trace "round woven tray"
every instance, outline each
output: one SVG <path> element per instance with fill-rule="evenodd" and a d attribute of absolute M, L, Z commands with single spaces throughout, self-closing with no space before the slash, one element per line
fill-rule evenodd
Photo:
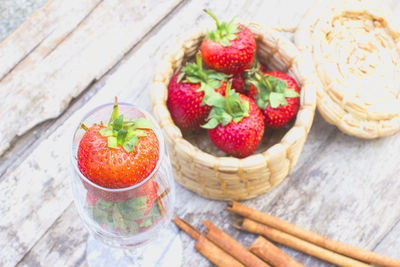
<path fill-rule="evenodd" d="M 294 77 L 301 87 L 301 93 L 300 108 L 296 119 L 289 128 L 272 133 L 267 129 L 262 142 L 259 146 L 255 154 L 243 159 L 225 156 L 223 152 L 218 151 L 208 138 L 206 131 L 198 132 L 182 132 L 173 122 L 166 105 L 168 94 L 168 84 L 173 74 L 180 70 L 181 66 L 196 54 L 206 31 L 198 29 L 177 41 L 165 54 L 157 68 L 151 91 L 151 95 L 154 116 L 161 126 L 172 162 L 175 179 L 183 186 L 206 198 L 221 200 L 239 200 L 250 199 L 270 190 L 281 182 L 286 177 L 297 161 L 305 142 L 313 120 L 316 102 L 316 86 L 312 78 L 315 74 L 309 60 L 304 60 L 292 42 L 280 36 L 278 32 L 253 24 L 248 25 L 253 32 L 257 41 L 257 54 L 260 61 L 270 69 L 283 71 Z"/>
<path fill-rule="evenodd" d="M 391 13 L 383 5 L 380 1 L 362 1 L 330 0 L 318 2 L 304 17 L 298 27 L 295 36 L 296 45 L 301 50 L 311 51 L 319 80 L 323 84 L 317 88 L 317 105 L 318 109 L 327 122 L 335 125 L 345 133 L 362 138 L 375 138 L 390 135 L 400 130 L 400 67 L 399 44 L 400 28 L 394 21 Z"/>

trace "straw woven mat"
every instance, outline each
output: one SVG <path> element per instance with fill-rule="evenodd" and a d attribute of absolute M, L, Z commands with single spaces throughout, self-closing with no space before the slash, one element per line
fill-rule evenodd
<path fill-rule="evenodd" d="M 326 1 L 320 1 L 304 16 L 295 33 L 295 42 L 300 51 L 311 51 L 317 74 L 322 84 L 317 90 L 317 107 L 326 121 L 337 126 L 342 132 L 361 138 L 375 138 L 393 134 L 400 129 L 400 67 L 399 44 L 400 28 L 391 12 L 380 1 L 340 0 L 330 0 Z"/>

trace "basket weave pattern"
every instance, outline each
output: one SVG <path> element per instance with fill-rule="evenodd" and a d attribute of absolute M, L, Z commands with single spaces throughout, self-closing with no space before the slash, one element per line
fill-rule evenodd
<path fill-rule="evenodd" d="M 196 30 L 180 40 L 166 52 L 156 71 L 151 92 L 151 96 L 153 107 L 153 113 L 163 130 L 172 162 L 175 179 L 183 186 L 206 198 L 221 200 L 233 199 L 238 200 L 250 199 L 270 190 L 281 182 L 286 177 L 297 161 L 305 142 L 313 120 L 316 102 L 316 89 L 311 65 L 300 55 L 293 43 L 282 37 L 276 32 L 255 24 L 247 25 L 253 32 L 257 41 L 257 54 L 260 61 L 269 68 L 284 71 L 296 79 L 301 87 L 301 93 L 300 108 L 293 126 L 283 137 L 279 143 L 267 148 L 260 153 L 241 159 L 230 157 L 219 157 L 205 152 L 185 139 L 179 128 L 174 125 L 166 105 L 168 94 L 168 84 L 173 74 L 179 71 L 185 61 L 196 54 L 200 46 L 205 30 Z M 268 132 L 264 138 L 268 138 Z M 214 145 L 209 141 L 210 146 Z"/>
<path fill-rule="evenodd" d="M 300 50 L 308 50 L 312 52 L 317 73 L 322 85 L 318 87 L 317 96 L 317 103 L 319 111 L 328 122 L 336 125 L 339 129 L 348 134 L 363 138 L 374 138 L 392 134 L 400 130 L 400 57 L 398 45 L 400 35 L 399 27 L 395 23 L 391 13 L 383 7 L 379 1 L 335 0 L 321 1 L 306 14 L 299 26 L 296 33 L 296 43 Z"/>

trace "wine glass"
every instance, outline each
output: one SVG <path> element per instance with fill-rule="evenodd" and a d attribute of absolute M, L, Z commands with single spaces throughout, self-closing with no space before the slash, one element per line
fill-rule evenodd
<path fill-rule="evenodd" d="M 98 262 L 114 261 L 117 257 L 121 263 L 121 252 L 132 260 L 145 262 L 143 246 L 158 238 L 164 239 L 175 238 L 176 230 L 172 229 L 169 225 L 173 213 L 175 194 L 175 190 L 170 161 L 160 128 L 152 116 L 141 108 L 127 103 L 118 103 L 119 113 L 132 120 L 141 117 L 151 120 L 155 126 L 153 130 L 157 137 L 159 145 L 159 159 L 152 173 L 139 183 L 125 188 L 111 189 L 100 186 L 87 179 L 78 168 L 77 153 L 80 141 L 85 133 L 83 125 L 90 126 L 103 122 L 107 122 L 113 109 L 114 104 L 110 103 L 98 107 L 85 114 L 74 130 L 72 141 L 71 158 L 73 173 L 71 181 L 74 202 L 83 223 L 91 235 L 87 245 L 88 261 L 90 250 L 98 252 L 105 251 L 94 259 L 94 265 L 102 265 Z M 158 240 L 157 245 L 164 243 L 169 240 Z M 164 233 L 168 231 L 173 232 L 168 235 Z"/>

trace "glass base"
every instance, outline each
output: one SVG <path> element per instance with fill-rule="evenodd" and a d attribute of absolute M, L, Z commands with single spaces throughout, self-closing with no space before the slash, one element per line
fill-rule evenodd
<path fill-rule="evenodd" d="M 87 242 L 86 254 L 87 262 L 90 267 L 114 266 L 116 267 L 135 266 L 181 266 L 182 260 L 182 243 L 178 230 L 171 222 L 167 227 L 162 230 L 158 238 L 144 245 L 130 248 L 118 248 L 110 247 L 90 236 Z"/>

